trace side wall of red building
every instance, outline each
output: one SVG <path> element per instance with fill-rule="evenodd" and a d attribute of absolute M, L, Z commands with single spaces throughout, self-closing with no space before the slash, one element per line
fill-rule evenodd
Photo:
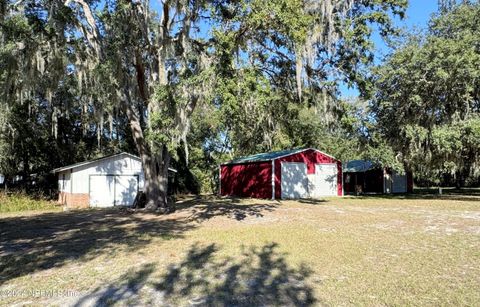
<path fill-rule="evenodd" d="M 285 157 L 276 159 L 275 162 L 275 198 L 280 200 L 281 196 L 281 162 L 301 162 L 307 164 L 307 173 L 311 174 L 315 173 L 315 164 L 328 163 L 336 163 L 338 172 L 337 179 L 337 196 L 343 196 L 342 189 L 342 166 L 341 162 L 329 156 L 315 150 L 311 149 L 302 152 Z"/>
<path fill-rule="evenodd" d="M 272 164 L 269 160 L 268 162 L 261 162 L 244 164 L 226 165 L 221 165 L 220 195 L 225 196 L 233 196 L 259 198 L 272 198 Z"/>

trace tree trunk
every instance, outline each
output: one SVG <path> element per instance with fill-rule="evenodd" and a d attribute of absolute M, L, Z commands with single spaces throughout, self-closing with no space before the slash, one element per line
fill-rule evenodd
<path fill-rule="evenodd" d="M 131 130 L 134 142 L 136 146 L 141 159 L 144 172 L 144 191 L 146 198 L 146 209 L 151 210 L 156 210 L 161 207 L 164 212 L 169 212 L 167 199 L 168 179 L 168 169 L 170 161 L 170 156 L 167 148 L 164 144 L 159 155 L 153 154 L 145 139 L 139 117 L 132 106 L 129 90 L 125 86 L 124 91 L 125 107 Z"/>
<path fill-rule="evenodd" d="M 29 193 L 30 172 L 30 167 L 29 156 L 25 146 L 22 146 L 23 150 L 24 150 L 23 159 L 23 175 L 21 180 L 22 190 L 23 193 Z"/>
<path fill-rule="evenodd" d="M 458 191 L 460 189 L 464 186 L 465 182 L 465 178 L 464 173 L 463 171 L 457 171 L 455 183 L 455 187 Z"/>
<path fill-rule="evenodd" d="M 144 189 L 146 197 L 146 209 L 151 210 L 156 210 L 160 208 L 165 212 L 169 212 L 168 195 L 168 168 L 170 160 L 170 156 L 165 145 L 160 157 L 146 156 L 142 157 L 143 167 L 145 176 Z"/>

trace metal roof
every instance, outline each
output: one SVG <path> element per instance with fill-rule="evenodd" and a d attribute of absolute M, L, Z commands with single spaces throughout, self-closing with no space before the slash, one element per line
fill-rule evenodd
<path fill-rule="evenodd" d="M 129 153 L 125 152 L 121 152 L 121 153 L 114 154 L 86 161 L 81 162 L 66 166 L 58 168 L 52 170 L 51 173 L 56 173 L 67 170 L 75 168 L 93 163 L 105 159 L 113 157 L 122 155 L 126 155 L 134 159 L 139 160 L 141 159 L 139 157 Z M 168 170 L 173 172 L 177 172 L 178 171 L 172 168 L 168 168 Z"/>
<path fill-rule="evenodd" d="M 311 148 L 302 148 L 298 149 L 294 149 L 278 151 L 262 153 L 259 153 L 254 155 L 242 157 L 232 160 L 221 165 L 235 164 L 239 164 L 253 162 L 262 162 L 271 161 L 279 158 L 288 156 L 309 150 L 313 150 L 321 153 L 334 159 L 336 159 L 332 156 L 324 153 L 318 150 Z"/>
<path fill-rule="evenodd" d="M 344 168 L 343 172 L 364 172 L 370 170 L 379 168 L 379 165 L 376 164 L 371 161 L 367 160 L 352 160 L 347 162 Z"/>

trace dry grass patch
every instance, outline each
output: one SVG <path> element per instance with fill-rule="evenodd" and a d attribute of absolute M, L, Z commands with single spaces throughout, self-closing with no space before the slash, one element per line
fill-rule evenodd
<path fill-rule="evenodd" d="M 178 211 L 166 216 L 143 213 L 128 214 L 118 210 L 92 210 L 7 217 L 0 218 L 0 290 L 57 289 L 76 291 L 76 296 L 67 298 L 49 297 L 3 297 L 2 304 L 29 302 L 41 304 L 66 304 L 84 306 L 102 304 L 128 305 L 133 302 L 144 304 L 203 305 L 286 305 L 295 306 L 320 305 L 475 305 L 480 299 L 480 199 L 455 196 L 455 198 L 412 197 L 406 198 L 355 197 L 335 198 L 318 201 L 285 201 L 221 199 L 213 198 L 182 199 L 177 205 Z"/>

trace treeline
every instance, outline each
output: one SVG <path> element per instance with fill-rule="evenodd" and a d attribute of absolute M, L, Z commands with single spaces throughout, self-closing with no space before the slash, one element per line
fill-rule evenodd
<path fill-rule="evenodd" d="M 165 200 L 164 178 L 169 165 L 179 169 L 177 190 L 181 192 L 215 192 L 219 163 L 243 155 L 286 148 L 316 147 L 343 160 L 366 158 L 386 166 L 414 171 L 417 183 L 425 185 L 477 185 L 479 176 L 480 120 L 479 116 L 480 8 L 478 1 L 439 1 L 439 9 L 423 33 L 401 33 L 392 20 L 405 17 L 406 0 L 326 1 L 279 0 L 275 1 L 248 0 L 210 1 L 163 0 L 160 5 L 143 1 L 114 1 L 0 0 L 0 171 L 11 183 L 16 177 L 46 188 L 51 180 L 44 180 L 53 168 L 121 151 L 131 152 L 140 156 L 149 174 L 147 196 L 157 205 Z M 372 34 L 376 30 L 392 47 L 392 52 L 376 66 Z M 359 89 L 359 98 L 349 100 L 341 99 L 340 86 L 350 86 Z"/>

